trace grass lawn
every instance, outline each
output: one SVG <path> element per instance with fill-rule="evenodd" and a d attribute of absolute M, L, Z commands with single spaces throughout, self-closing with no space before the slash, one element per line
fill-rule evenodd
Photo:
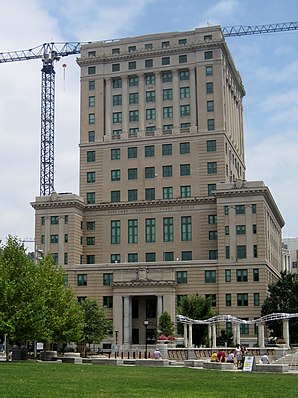
<path fill-rule="evenodd" d="M 159 368 L 126 366 L 76 365 L 57 363 L 11 362 L 10 363 L 0 362 L 0 397 L 44 398 L 67 397 L 79 398 L 118 397 L 140 398 L 153 397 L 173 398 L 198 397 L 228 397 L 233 398 L 248 397 L 252 398 L 259 397 L 298 397 L 298 374 L 286 374 L 244 373 L 240 371 L 232 372 L 202 370 L 186 368 Z"/>

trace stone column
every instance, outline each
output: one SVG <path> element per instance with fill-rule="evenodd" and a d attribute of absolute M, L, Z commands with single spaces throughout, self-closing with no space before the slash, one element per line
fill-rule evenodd
<path fill-rule="evenodd" d="M 158 327 L 159 319 L 163 312 L 163 296 L 157 296 L 157 329 Z"/>
<path fill-rule="evenodd" d="M 128 133 L 128 88 L 128 77 L 126 76 L 125 75 L 122 79 L 122 132 L 124 133 Z"/>
<path fill-rule="evenodd" d="M 173 127 L 174 133 L 178 133 L 180 130 L 180 94 L 179 87 L 178 74 L 178 70 L 177 69 L 173 70 L 172 69 L 173 89 Z"/>
<path fill-rule="evenodd" d="M 130 301 L 130 297 L 128 296 L 124 296 L 123 299 L 123 344 L 129 346 L 131 342 L 130 336 L 131 332 L 131 320 Z"/>
<path fill-rule="evenodd" d="M 265 348 L 264 339 L 264 325 L 265 327 L 264 323 L 260 323 L 259 325 L 258 323 L 258 344 L 260 348 Z"/>
<path fill-rule="evenodd" d="M 188 346 L 188 324 L 184 323 L 184 345 L 186 349 Z"/>
<path fill-rule="evenodd" d="M 138 74 L 139 84 L 139 91 L 138 89 L 139 95 L 139 130 L 141 134 L 139 135 L 143 135 L 145 131 L 145 86 L 144 75 L 145 74 L 142 73 Z"/>
<path fill-rule="evenodd" d="M 157 135 L 161 135 L 162 128 L 163 128 L 162 124 L 163 118 L 163 109 L 162 104 L 163 98 L 161 82 L 161 74 L 160 72 L 156 72 L 155 76 L 156 82 L 156 86 L 155 84 L 156 90 L 156 127 Z"/>
<path fill-rule="evenodd" d="M 196 127 L 197 129 L 198 122 L 197 124 L 198 116 L 198 112 L 196 106 L 197 103 L 196 98 L 196 89 L 195 72 L 195 68 L 190 68 L 190 102 L 191 122 L 191 127 Z"/>
<path fill-rule="evenodd" d="M 193 346 L 192 331 L 192 324 L 189 324 L 189 343 L 188 347 L 191 348 Z"/>
<path fill-rule="evenodd" d="M 289 319 L 284 319 L 283 322 L 283 338 L 285 341 L 287 347 L 289 347 L 290 343 L 289 334 Z"/>
<path fill-rule="evenodd" d="M 105 81 L 106 102 L 105 105 L 105 134 L 111 135 L 112 133 L 112 83 L 111 78 L 107 78 Z"/>
<path fill-rule="evenodd" d="M 212 348 L 216 348 L 217 344 L 216 346 L 216 323 L 214 323 L 216 322 L 212 323 Z"/>

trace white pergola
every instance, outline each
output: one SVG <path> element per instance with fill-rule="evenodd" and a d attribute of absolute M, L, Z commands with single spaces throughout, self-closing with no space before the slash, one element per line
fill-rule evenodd
<path fill-rule="evenodd" d="M 204 325 L 208 326 L 208 332 L 209 340 L 211 343 L 212 348 L 216 348 L 216 324 L 220 322 L 231 322 L 233 326 L 235 343 L 240 343 L 240 324 L 256 324 L 258 327 L 258 343 L 260 348 L 265 348 L 264 333 L 265 322 L 272 321 L 283 320 L 283 338 L 285 341 L 286 347 L 289 347 L 289 319 L 294 318 L 298 318 L 298 313 L 273 313 L 251 321 L 244 320 L 231 315 L 218 315 L 208 319 L 202 320 L 194 320 L 183 315 L 176 315 L 176 321 L 184 324 L 184 339 L 185 347 L 193 347 L 192 338 L 192 325 Z"/>

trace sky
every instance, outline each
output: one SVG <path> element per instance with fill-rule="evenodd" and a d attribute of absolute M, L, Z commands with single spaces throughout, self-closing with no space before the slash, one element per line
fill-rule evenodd
<path fill-rule="evenodd" d="M 298 18 L 298 4 L 297 0 L 191 0 L 51 0 L 1 0 L 0 53 L 32 48 L 46 42 L 78 42 L 106 40 L 146 34 L 189 30 L 209 25 L 233 26 L 242 25 L 259 25 L 283 22 L 296 22 Z M 298 237 L 298 180 L 297 169 L 298 145 L 298 35 L 298 31 L 226 38 L 231 53 L 246 89 L 244 100 L 244 118 L 246 173 L 246 180 L 263 180 L 270 190 L 286 222 L 283 232 L 283 237 Z M 41 60 L 0 63 L 0 238 L 3 244 L 9 234 L 29 242 L 34 236 L 34 211 L 30 204 L 39 195 L 40 155 L 40 130 Z M 70 192 L 79 193 L 79 128 L 80 72 L 75 56 L 69 56 L 56 63 L 55 120 L 55 188 L 57 192 Z M 26 242 L 29 249 L 32 243 Z"/>

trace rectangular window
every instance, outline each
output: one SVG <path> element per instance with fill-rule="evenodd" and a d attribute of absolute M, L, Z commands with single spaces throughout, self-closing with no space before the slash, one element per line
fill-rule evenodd
<path fill-rule="evenodd" d="M 253 245 L 253 257 L 256 258 L 258 257 L 258 254 L 257 245 Z"/>
<path fill-rule="evenodd" d="M 169 48 L 170 46 L 170 42 L 169 41 L 165 41 L 161 43 L 163 49 L 164 48 Z"/>
<path fill-rule="evenodd" d="M 154 102 L 155 100 L 155 91 L 146 91 L 146 102 Z"/>
<path fill-rule="evenodd" d="M 247 269 L 237 269 L 236 272 L 236 281 L 239 282 L 247 282 L 248 280 L 248 273 Z"/>
<path fill-rule="evenodd" d="M 121 123 L 122 121 L 122 112 L 114 112 L 113 115 L 113 123 Z"/>
<path fill-rule="evenodd" d="M 145 167 L 145 178 L 155 178 L 155 167 Z"/>
<path fill-rule="evenodd" d="M 128 48 L 128 52 L 131 53 L 136 51 L 136 46 L 129 46 Z"/>
<path fill-rule="evenodd" d="M 209 100 L 208 102 L 207 100 L 207 112 L 214 112 L 214 102 L 213 100 Z"/>
<path fill-rule="evenodd" d="M 137 147 L 128 147 L 127 150 L 127 155 L 128 159 L 137 158 Z"/>
<path fill-rule="evenodd" d="M 59 224 L 59 216 L 51 216 L 51 220 L 50 218 L 51 222 L 51 225 L 55 225 Z M 43 223 L 42 225 L 44 225 Z"/>
<path fill-rule="evenodd" d="M 187 43 L 187 39 L 179 39 L 178 42 L 179 45 L 186 45 Z"/>
<path fill-rule="evenodd" d="M 90 221 L 86 223 L 86 229 L 89 230 L 95 230 L 95 221 Z"/>
<path fill-rule="evenodd" d="M 111 254 L 111 263 L 120 263 L 120 254 Z"/>
<path fill-rule="evenodd" d="M 95 202 L 95 192 L 87 192 L 87 204 L 94 204 Z"/>
<path fill-rule="evenodd" d="M 173 124 L 164 124 L 163 126 L 163 130 L 172 130 L 173 128 Z"/>
<path fill-rule="evenodd" d="M 104 273 L 103 276 L 103 284 L 104 286 L 108 286 L 112 284 L 110 283 L 113 283 L 113 274 L 111 273 Z"/>
<path fill-rule="evenodd" d="M 139 120 L 139 111 L 137 110 L 131 110 L 133 111 L 129 111 L 129 122 L 135 122 Z"/>
<path fill-rule="evenodd" d="M 180 108 L 180 116 L 183 117 L 190 116 L 190 105 L 181 105 Z"/>
<path fill-rule="evenodd" d="M 87 274 L 78 274 L 77 277 L 77 286 L 87 286 Z"/>
<path fill-rule="evenodd" d="M 57 234 L 54 234 L 50 236 L 50 241 L 53 245 L 54 244 L 58 243 L 59 239 Z"/>
<path fill-rule="evenodd" d="M 148 253 L 147 254 L 146 252 L 145 257 L 146 262 L 155 262 L 156 260 L 156 253 L 152 252 Z"/>
<path fill-rule="evenodd" d="M 207 140 L 207 152 L 215 152 L 217 149 L 216 140 Z"/>
<path fill-rule="evenodd" d="M 245 205 L 236 205 L 236 214 L 245 214 Z"/>
<path fill-rule="evenodd" d="M 88 83 L 89 87 L 90 92 L 91 91 L 95 90 L 95 81 L 94 80 L 90 80 Z"/>
<path fill-rule="evenodd" d="M 111 244 L 120 244 L 120 220 L 112 220 L 111 223 Z"/>
<path fill-rule="evenodd" d="M 188 87 L 180 87 L 180 99 L 185 99 L 190 98 L 190 88 Z"/>
<path fill-rule="evenodd" d="M 134 262 L 138 262 L 138 253 L 128 253 L 128 262 L 130 263 Z"/>
<path fill-rule="evenodd" d="M 150 218 L 145 220 L 146 236 L 146 243 L 151 243 L 156 241 L 156 227 L 155 220 L 154 218 Z"/>
<path fill-rule="evenodd" d="M 137 93 L 129 93 L 129 104 L 138 104 L 139 102 L 139 94 Z"/>
<path fill-rule="evenodd" d="M 128 180 L 132 180 L 137 179 L 138 173 L 138 169 L 136 168 L 132 168 L 128 169 Z"/>
<path fill-rule="evenodd" d="M 118 63 L 116 64 L 112 64 L 112 72 L 119 72 L 120 70 L 120 64 Z"/>
<path fill-rule="evenodd" d="M 205 283 L 216 283 L 216 271 L 214 270 L 209 270 L 205 271 Z"/>
<path fill-rule="evenodd" d="M 166 217 L 164 218 L 163 219 L 163 241 L 166 242 L 174 241 L 174 224 L 173 217 Z"/>
<path fill-rule="evenodd" d="M 172 100 L 173 98 L 173 96 L 172 89 L 164 89 L 163 92 L 163 100 Z"/>
<path fill-rule="evenodd" d="M 252 209 L 252 213 L 256 213 L 256 204 L 253 204 L 251 205 Z"/>
<path fill-rule="evenodd" d="M 209 260 L 217 260 L 218 258 L 218 251 L 216 250 L 209 250 Z"/>
<path fill-rule="evenodd" d="M 103 306 L 109 309 L 112 309 L 113 307 L 113 296 L 103 296 Z"/>
<path fill-rule="evenodd" d="M 156 112 L 155 108 L 150 108 L 152 109 L 146 109 L 146 120 L 155 120 L 156 118 Z"/>
<path fill-rule="evenodd" d="M 88 131 L 88 141 L 90 142 L 94 142 L 95 140 L 95 131 Z"/>
<path fill-rule="evenodd" d="M 138 132 L 139 132 L 139 128 L 129 128 L 129 137 L 136 136 L 137 136 Z"/>
<path fill-rule="evenodd" d="M 172 72 L 163 72 L 162 75 L 162 82 L 165 83 L 172 82 Z"/>
<path fill-rule="evenodd" d="M 237 294 L 237 306 L 248 306 L 248 294 L 246 293 L 239 293 L 241 294 Z"/>
<path fill-rule="evenodd" d="M 121 195 L 120 190 L 114 190 L 116 191 L 111 191 L 111 201 L 112 203 L 119 202 L 120 202 Z"/>
<path fill-rule="evenodd" d="M 162 65 L 170 65 L 170 57 L 162 57 Z"/>
<path fill-rule="evenodd" d="M 226 259 L 230 259 L 230 248 L 231 247 L 227 246 L 225 248 L 225 253 Z"/>
<path fill-rule="evenodd" d="M 241 245 L 237 246 L 237 259 L 245 259 L 247 257 L 246 252 L 246 246 L 244 245 Z"/>
<path fill-rule="evenodd" d="M 86 263 L 89 264 L 95 264 L 95 255 L 86 255 Z"/>
<path fill-rule="evenodd" d="M 189 154 L 190 152 L 190 142 L 182 142 L 184 143 L 180 143 L 180 154 Z"/>
<path fill-rule="evenodd" d="M 191 261 L 192 259 L 192 251 L 182 251 L 181 254 L 181 260 L 184 261 Z"/>
<path fill-rule="evenodd" d="M 163 187 L 163 199 L 172 199 L 173 197 L 173 187 Z"/>
<path fill-rule="evenodd" d="M 164 252 L 163 255 L 163 261 L 174 261 L 174 252 Z"/>
<path fill-rule="evenodd" d="M 89 96 L 89 107 L 94 107 L 95 105 L 95 96 Z"/>
<path fill-rule="evenodd" d="M 243 324 L 240 324 L 240 335 L 249 335 L 249 324 L 247 323 Z M 245 320 L 249 320 L 246 318 L 242 319 Z"/>
<path fill-rule="evenodd" d="M 168 166 L 163 166 L 162 169 L 162 176 L 165 177 L 172 177 L 173 173 L 172 169 L 172 165 L 166 165 Z"/>
<path fill-rule="evenodd" d="M 228 206 L 224 206 L 224 214 L 227 215 L 229 214 L 229 207 Z"/>
<path fill-rule="evenodd" d="M 231 282 L 231 270 L 229 269 L 227 270 L 225 270 L 225 282 Z"/>
<path fill-rule="evenodd" d="M 184 216 L 182 217 L 181 218 L 181 241 L 191 241 L 192 239 L 192 220 L 191 216 Z"/>
<path fill-rule="evenodd" d="M 120 54 L 120 48 L 113 48 L 112 50 L 112 54 L 115 55 L 116 54 Z"/>
<path fill-rule="evenodd" d="M 95 237 L 87 237 L 86 240 L 86 245 L 95 245 Z"/>
<path fill-rule="evenodd" d="M 210 174 L 216 174 L 217 172 L 217 162 L 208 162 L 207 165 L 207 173 Z"/>
<path fill-rule="evenodd" d="M 217 231 L 209 231 L 209 240 L 217 240 Z"/>
<path fill-rule="evenodd" d="M 204 54 L 204 58 L 205 60 L 212 59 L 213 57 L 213 51 L 205 51 Z"/>
<path fill-rule="evenodd" d="M 111 149 L 111 160 L 119 160 L 120 158 L 120 148 L 114 148 L 116 149 Z"/>
<path fill-rule="evenodd" d="M 252 227 L 253 234 L 256 234 L 257 232 L 257 225 L 255 224 L 253 224 Z"/>
<path fill-rule="evenodd" d="M 155 75 L 153 74 L 147 74 L 145 79 L 146 83 L 146 85 L 154 85 L 155 83 Z"/>
<path fill-rule="evenodd" d="M 153 67 L 153 59 L 148 59 L 146 60 L 145 61 L 145 66 L 146 68 L 150 68 Z"/>
<path fill-rule="evenodd" d="M 128 201 L 137 201 L 138 199 L 138 190 L 136 189 L 131 189 L 129 190 L 128 191 Z"/>
<path fill-rule="evenodd" d="M 208 131 L 212 131 L 215 130 L 215 120 L 213 119 L 208 119 L 207 122 L 207 129 Z"/>
<path fill-rule="evenodd" d="M 176 274 L 176 278 L 177 284 L 183 284 L 187 283 L 187 271 L 177 271 Z"/>
<path fill-rule="evenodd" d="M 246 234 L 246 226 L 244 225 L 236 225 L 236 233 L 237 235 L 241 235 Z"/>
<path fill-rule="evenodd" d="M 232 305 L 232 297 L 230 293 L 229 293 L 225 295 L 225 300 L 226 306 L 231 307 Z"/>
<path fill-rule="evenodd" d="M 145 157 L 154 157 L 155 155 L 155 149 L 154 145 L 147 145 L 149 146 L 145 146 Z"/>
<path fill-rule="evenodd" d="M 205 67 L 205 75 L 208 76 L 212 76 L 213 74 L 213 66 L 211 65 L 209 65 Z"/>
<path fill-rule="evenodd" d="M 89 66 L 88 69 L 88 75 L 91 75 L 96 74 L 96 67 L 94 66 Z"/>
<path fill-rule="evenodd" d="M 180 194 L 181 198 L 191 197 L 191 187 L 190 185 L 186 185 L 184 186 L 180 186 Z"/>
<path fill-rule="evenodd" d="M 136 69 L 136 61 L 130 61 L 128 64 L 128 68 L 129 70 L 133 70 Z"/>
<path fill-rule="evenodd" d="M 180 176 L 189 176 L 191 173 L 190 164 L 181 164 L 180 167 Z"/>
<path fill-rule="evenodd" d="M 155 188 L 146 188 L 145 191 L 145 200 L 149 201 L 151 200 L 155 200 Z"/>
<path fill-rule="evenodd" d="M 64 242 L 67 243 L 68 243 L 68 234 L 64 234 Z"/>
<path fill-rule="evenodd" d="M 189 70 L 183 70 L 179 72 L 179 77 L 180 81 L 189 80 Z"/>
<path fill-rule="evenodd" d="M 217 215 L 208 215 L 208 224 L 217 224 Z"/>
<path fill-rule="evenodd" d="M 115 89 L 122 88 L 122 82 L 121 78 L 116 78 L 112 80 L 112 85 L 114 90 Z"/>
<path fill-rule="evenodd" d="M 117 170 L 111 170 L 111 181 L 120 181 L 120 169 L 115 169 Z"/>
<path fill-rule="evenodd" d="M 207 82 L 206 85 L 206 93 L 208 94 L 212 94 L 213 92 L 213 82 Z"/>
<path fill-rule="evenodd" d="M 173 107 L 164 107 L 163 110 L 163 118 L 173 118 Z"/>
<path fill-rule="evenodd" d="M 136 219 L 132 219 L 134 220 L 128 220 L 128 243 L 138 243 L 138 220 Z"/>
<path fill-rule="evenodd" d="M 118 106 L 122 105 L 122 95 L 113 95 L 113 106 Z"/>
<path fill-rule="evenodd" d="M 172 144 L 162 144 L 162 155 L 164 156 L 168 155 L 172 155 Z"/>
<path fill-rule="evenodd" d="M 95 124 L 95 114 L 93 113 L 91 113 L 88 115 L 89 119 L 89 124 Z"/>
<path fill-rule="evenodd" d="M 213 191 L 216 191 L 216 184 L 208 184 L 208 196 L 212 196 L 213 195 Z"/>
<path fill-rule="evenodd" d="M 255 282 L 259 282 L 259 269 L 253 269 L 253 281 Z"/>
<path fill-rule="evenodd" d="M 180 55 L 179 57 L 179 61 L 180 65 L 182 63 L 187 63 L 187 55 Z"/>
<path fill-rule="evenodd" d="M 254 293 L 254 306 L 260 306 L 260 294 L 258 293 Z"/>

